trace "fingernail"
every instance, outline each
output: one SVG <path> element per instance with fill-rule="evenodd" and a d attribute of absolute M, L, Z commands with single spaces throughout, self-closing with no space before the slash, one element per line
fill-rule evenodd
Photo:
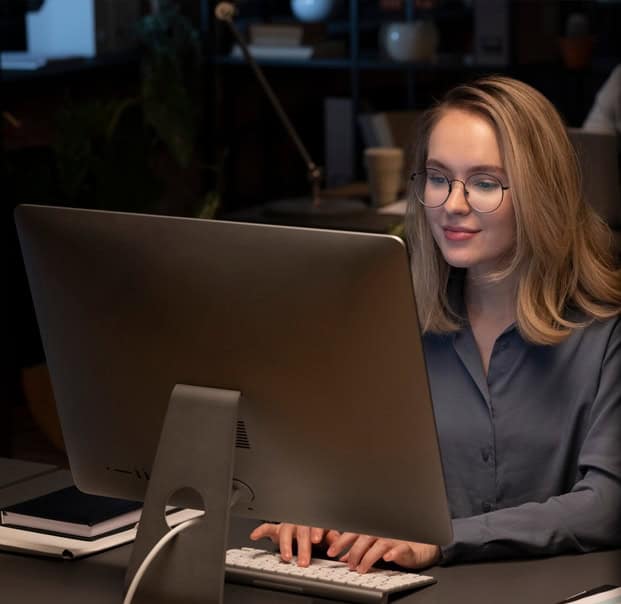
<path fill-rule="evenodd" d="M 327 555 L 332 556 L 334 556 L 336 553 L 334 549 L 335 548 L 329 547 L 327 551 Z"/>

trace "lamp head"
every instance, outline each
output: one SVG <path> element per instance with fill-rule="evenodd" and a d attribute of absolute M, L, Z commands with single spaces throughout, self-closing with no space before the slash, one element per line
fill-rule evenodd
<path fill-rule="evenodd" d="M 215 10 L 215 15 L 217 19 L 224 21 L 232 21 L 236 10 L 234 4 L 230 2 L 221 2 L 216 5 Z"/>

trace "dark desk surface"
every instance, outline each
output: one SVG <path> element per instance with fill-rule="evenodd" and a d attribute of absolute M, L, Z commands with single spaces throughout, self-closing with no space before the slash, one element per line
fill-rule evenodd
<path fill-rule="evenodd" d="M 323 208 L 328 211 L 319 210 L 315 212 L 301 213 L 280 211 L 278 212 L 270 211 L 270 205 L 258 205 L 226 214 L 222 219 L 245 222 L 253 222 L 310 228 L 319 228 L 354 231 L 377 233 L 390 233 L 403 222 L 404 217 L 398 214 L 384 213 L 371 206 L 369 196 L 368 185 L 364 182 L 357 182 L 346 185 L 322 191 L 321 196 L 324 202 Z M 331 200 L 352 199 L 363 201 L 369 207 L 350 213 L 332 213 L 330 206 Z M 288 207 L 295 207 L 294 203 Z"/>
<path fill-rule="evenodd" d="M 279 214 L 266 212 L 262 207 L 258 206 L 244 210 L 230 213 L 224 216 L 223 219 L 241 222 L 250 222 L 288 226 L 354 231 L 376 233 L 389 233 L 403 221 L 403 217 L 391 214 L 381 214 L 372 208 L 357 213 L 342 215 L 318 214 L 300 215 L 283 213 Z"/>
<path fill-rule="evenodd" d="M 457 602 L 461 604 L 553 604 L 577 592 L 605 583 L 621 585 L 621 550 L 583 555 L 554 557 L 549 559 L 490 563 L 449 567 L 435 567 L 427 572 L 437 578 L 437 583 L 398 600 L 400 604 L 443 604 Z M 124 546 L 75 561 L 39 558 L 0 552 L 0 583 L 3 603 L 38 604 L 42 602 L 62 602 L 66 604 L 121 604 L 123 593 L 124 573 L 132 546 Z M 225 602 L 243 603 L 314 604 L 321 601 L 305 597 L 226 584 Z M 240 519 L 233 519 L 231 530 L 231 545 L 238 546 L 247 543 L 247 536 L 254 523 Z M 10 489 L 0 489 L 0 505 L 7 505 L 7 499 L 14 499 L 16 492 L 14 484 Z M 66 472 L 57 472 L 58 487 L 65 485 L 69 477 Z M 53 474 L 37 480 L 46 488 L 51 487 Z"/>

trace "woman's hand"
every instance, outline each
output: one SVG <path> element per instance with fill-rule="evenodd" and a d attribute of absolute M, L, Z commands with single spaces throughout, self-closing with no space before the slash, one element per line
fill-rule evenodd
<path fill-rule="evenodd" d="M 348 564 L 349 568 L 365 574 L 379 559 L 394 563 L 404 568 L 415 569 L 432 566 L 440 560 L 440 548 L 434 545 L 361 535 L 353 533 L 341 533 L 337 531 L 284 523 L 282 524 L 262 524 L 251 533 L 250 538 L 254 540 L 269 538 L 279 546 L 282 560 L 291 561 L 293 554 L 293 542 L 297 541 L 297 561 L 300 566 L 310 565 L 312 545 L 326 544 L 328 556 L 335 557 L 341 555 L 340 560 Z"/>
<path fill-rule="evenodd" d="M 293 541 L 297 541 L 297 562 L 299 566 L 307 567 L 310 563 L 312 546 L 322 544 L 329 546 L 338 539 L 340 533 L 336 531 L 318 528 L 285 523 L 279 524 L 265 523 L 254 529 L 250 535 L 250 539 L 254 541 L 263 538 L 269 538 L 279 546 L 281 557 L 284 561 L 291 561 L 293 554 Z"/>
<path fill-rule="evenodd" d="M 415 569 L 431 566 L 440 560 L 440 548 L 436 545 L 427 544 L 361 535 L 350 533 L 344 533 L 339 536 L 329 545 L 327 555 L 334 557 L 347 550 L 339 559 L 348 564 L 349 568 L 365 574 L 377 561 L 381 559 L 387 562 L 392 562 L 404 568 Z"/>

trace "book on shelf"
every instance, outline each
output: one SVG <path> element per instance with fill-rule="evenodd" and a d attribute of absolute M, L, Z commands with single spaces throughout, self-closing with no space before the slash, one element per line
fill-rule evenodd
<path fill-rule="evenodd" d="M 273 45 L 259 44 L 249 44 L 248 49 L 252 57 L 259 59 L 307 59 L 312 57 L 315 49 L 311 46 L 293 45 L 289 46 L 277 44 Z M 243 53 L 240 45 L 235 45 L 231 52 L 231 57 L 236 58 L 243 58 Z"/>
<path fill-rule="evenodd" d="M 343 59 L 346 55 L 346 48 L 344 42 L 339 40 L 322 40 L 313 45 L 286 44 L 276 43 L 278 44 L 252 43 L 247 45 L 250 53 L 255 59 L 307 59 L 311 58 L 318 59 Z M 241 48 L 238 44 L 233 46 L 230 56 L 234 58 L 243 58 L 243 53 Z"/>
<path fill-rule="evenodd" d="M 80 491 L 74 486 L 65 488 L 6 507 L 0 512 L 1 524 L 6 527 L 39 531 L 84 539 L 93 539 L 135 525 L 139 520 L 143 503 L 87 494 Z"/>
<path fill-rule="evenodd" d="M 271 24 L 259 23 L 261 24 L 249 24 L 249 43 L 254 44 L 288 46 L 294 46 L 302 44 L 303 31 L 303 27 L 299 25 Z"/>

